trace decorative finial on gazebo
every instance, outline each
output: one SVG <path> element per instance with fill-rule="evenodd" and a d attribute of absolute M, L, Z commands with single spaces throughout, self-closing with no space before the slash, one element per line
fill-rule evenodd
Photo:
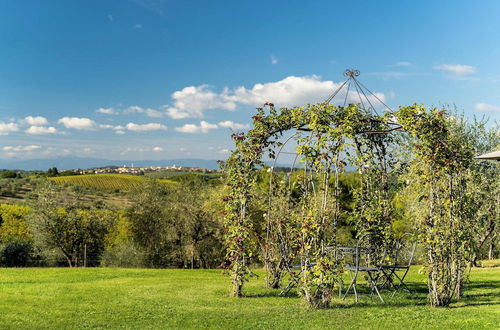
<path fill-rule="evenodd" d="M 360 75 L 360 71 L 356 69 L 346 69 L 344 72 L 344 74 L 345 76 L 350 78 L 359 76 Z"/>

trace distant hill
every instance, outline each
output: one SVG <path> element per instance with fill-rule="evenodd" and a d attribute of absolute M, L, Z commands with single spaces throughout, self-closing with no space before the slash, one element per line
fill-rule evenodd
<path fill-rule="evenodd" d="M 23 160 L 12 160 L 0 159 L 0 169 L 34 170 L 46 170 L 52 167 L 56 167 L 60 170 L 83 169 L 111 166 L 124 166 L 122 165 L 139 167 L 160 166 L 171 166 L 173 165 L 187 167 L 194 167 L 210 169 L 218 169 L 218 165 L 216 160 L 209 160 L 192 158 L 164 160 L 113 160 L 98 158 L 64 157 L 59 158 L 50 158 Z"/>

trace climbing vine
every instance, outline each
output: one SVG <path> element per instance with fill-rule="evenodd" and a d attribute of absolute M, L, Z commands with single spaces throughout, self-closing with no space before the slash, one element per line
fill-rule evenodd
<path fill-rule="evenodd" d="M 232 275 L 232 296 L 241 297 L 244 283 L 251 275 L 251 262 L 255 250 L 254 229 L 247 209 L 253 202 L 258 169 L 265 167 L 262 156 L 267 152 L 270 158 L 276 157 L 275 147 L 282 147 L 280 139 L 286 131 L 293 130 L 300 132 L 296 136 L 296 152 L 303 164 L 301 175 L 296 177 L 292 189 L 291 178 L 270 173 L 269 186 L 276 198 L 270 201 L 266 218 L 266 235 L 259 238 L 263 243 L 268 287 L 279 287 L 284 271 L 288 272 L 309 307 L 324 308 L 330 305 L 335 286 L 341 282 L 343 267 L 331 256 L 330 247 L 337 245 L 336 232 L 339 217 L 339 176 L 348 164 L 355 165 L 360 174 L 361 184 L 354 194 L 355 206 L 351 218 L 358 237 L 368 237 L 366 244 L 372 247 L 383 247 L 392 244 L 394 235 L 391 225 L 394 219 L 393 201 L 395 189 L 391 188 L 396 160 L 390 151 L 394 143 L 391 123 L 395 121 L 415 139 L 412 170 L 417 178 L 411 184 L 418 185 L 422 194 L 419 198 L 427 213 L 420 221 L 420 238 L 427 251 L 430 301 L 433 306 L 447 306 L 454 295 L 460 295 L 468 259 L 471 255 L 469 227 L 464 223 L 469 213 L 458 205 L 467 201 L 465 173 L 472 159 L 472 151 L 463 146 L 451 132 L 448 118 L 445 113 L 436 109 L 427 110 L 422 106 L 403 107 L 394 113 L 378 117 L 355 103 L 343 107 L 320 103 L 303 107 L 277 109 L 270 103 L 259 109 L 253 119 L 253 127 L 250 131 L 233 135 L 236 148 L 224 165 L 228 194 L 225 198 L 225 233 L 228 267 Z M 291 271 L 293 259 L 300 261 L 300 272 Z M 373 263 L 382 261 L 379 253 Z"/>
<path fill-rule="evenodd" d="M 413 148 L 415 160 L 411 170 L 415 178 L 410 184 L 416 187 L 421 193 L 418 200 L 422 202 L 425 212 L 420 221 L 420 234 L 427 253 L 429 297 L 432 306 L 448 306 L 454 296 L 460 297 L 465 271 L 472 252 L 469 222 L 474 221 L 469 216 L 466 205 L 471 205 L 465 192 L 467 184 L 466 171 L 472 162 L 473 150 L 461 142 L 450 130 L 450 123 L 452 119 L 447 116 L 446 112 L 435 108 L 428 110 L 418 104 L 402 108 L 395 114 L 403 126 L 416 140 Z"/>
<path fill-rule="evenodd" d="M 247 208 L 253 197 L 252 188 L 256 182 L 256 169 L 264 166 L 263 155 L 266 150 L 270 150 L 270 158 L 274 156 L 272 146 L 280 144 L 279 139 L 284 132 L 293 129 L 305 132 L 296 138 L 297 152 L 304 165 L 304 172 L 300 198 L 296 204 L 295 212 L 289 212 L 288 219 L 273 216 L 276 206 L 270 206 L 267 222 L 268 230 L 266 246 L 271 247 L 266 254 L 266 265 L 273 275 L 275 283 L 279 283 L 280 267 L 287 269 L 293 256 L 297 256 L 300 260 L 299 292 L 303 295 L 308 305 L 317 308 L 329 306 L 335 284 L 340 282 L 342 270 L 328 252 L 327 247 L 336 244 L 335 225 L 339 217 L 338 206 L 338 176 L 347 164 L 340 156 L 356 148 L 364 150 L 364 154 L 358 156 L 358 161 L 362 162 L 362 157 L 374 157 L 375 151 L 373 139 L 359 139 L 357 135 L 376 129 L 384 128 L 384 118 L 376 116 L 354 104 L 343 107 L 338 107 L 324 103 L 304 107 L 275 109 L 273 105 L 267 104 L 265 108 L 259 108 L 253 119 L 253 128 L 249 132 L 232 135 L 235 141 L 236 149 L 225 164 L 226 180 L 230 192 L 226 199 L 225 219 L 227 256 L 232 274 L 233 296 L 242 296 L 242 286 L 251 274 L 249 262 L 252 231 L 252 224 L 248 215 Z M 290 235 L 298 241 L 297 245 L 283 252 L 284 241 L 290 242 Z M 376 151 L 383 154 L 386 151 L 382 148 Z"/>

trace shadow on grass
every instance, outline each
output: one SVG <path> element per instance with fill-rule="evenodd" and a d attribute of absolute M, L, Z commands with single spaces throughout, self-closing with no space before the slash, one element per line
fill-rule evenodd
<path fill-rule="evenodd" d="M 267 289 L 268 291 L 263 292 L 259 292 L 251 293 L 253 292 L 247 293 L 246 293 L 244 297 L 247 298 L 296 298 L 300 296 L 294 291 L 289 292 L 285 295 L 281 294 L 282 290 L 283 289 Z"/>
<path fill-rule="evenodd" d="M 427 298 L 428 294 L 428 288 L 426 284 L 416 283 L 406 283 L 411 292 L 400 290 L 392 297 L 392 290 L 383 290 L 382 295 L 385 302 L 381 303 L 376 295 L 371 295 L 369 289 L 360 287 L 358 291 L 360 298 L 358 304 L 354 300 L 354 294 L 349 294 L 345 300 L 342 300 L 336 296 L 332 302 L 331 308 L 368 308 L 372 307 L 379 308 L 387 308 L 415 306 L 430 306 Z M 493 299 L 498 297 L 498 293 L 491 292 L 491 289 L 500 288 L 500 281 L 485 282 L 474 282 L 466 285 L 467 293 L 461 299 L 455 300 L 450 308 L 456 309 L 460 308 L 476 306 L 493 306 L 500 305 L 500 299 Z M 300 298 L 296 290 L 292 290 L 285 295 L 281 295 L 281 289 L 270 290 L 257 292 L 248 292 L 244 298 Z M 481 293 L 469 292 L 481 289 L 490 290 L 489 292 Z"/>

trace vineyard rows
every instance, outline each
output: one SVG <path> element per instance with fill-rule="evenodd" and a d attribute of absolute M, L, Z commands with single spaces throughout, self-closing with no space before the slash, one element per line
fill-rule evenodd
<path fill-rule="evenodd" d="M 50 178 L 55 182 L 62 185 L 66 184 L 71 185 L 101 189 L 108 190 L 118 190 L 125 191 L 130 190 L 140 185 L 145 179 L 144 177 L 131 175 L 117 174 L 88 174 L 84 175 L 80 175 L 56 177 Z M 173 183 L 169 180 L 159 180 L 160 182 L 167 183 Z"/>

